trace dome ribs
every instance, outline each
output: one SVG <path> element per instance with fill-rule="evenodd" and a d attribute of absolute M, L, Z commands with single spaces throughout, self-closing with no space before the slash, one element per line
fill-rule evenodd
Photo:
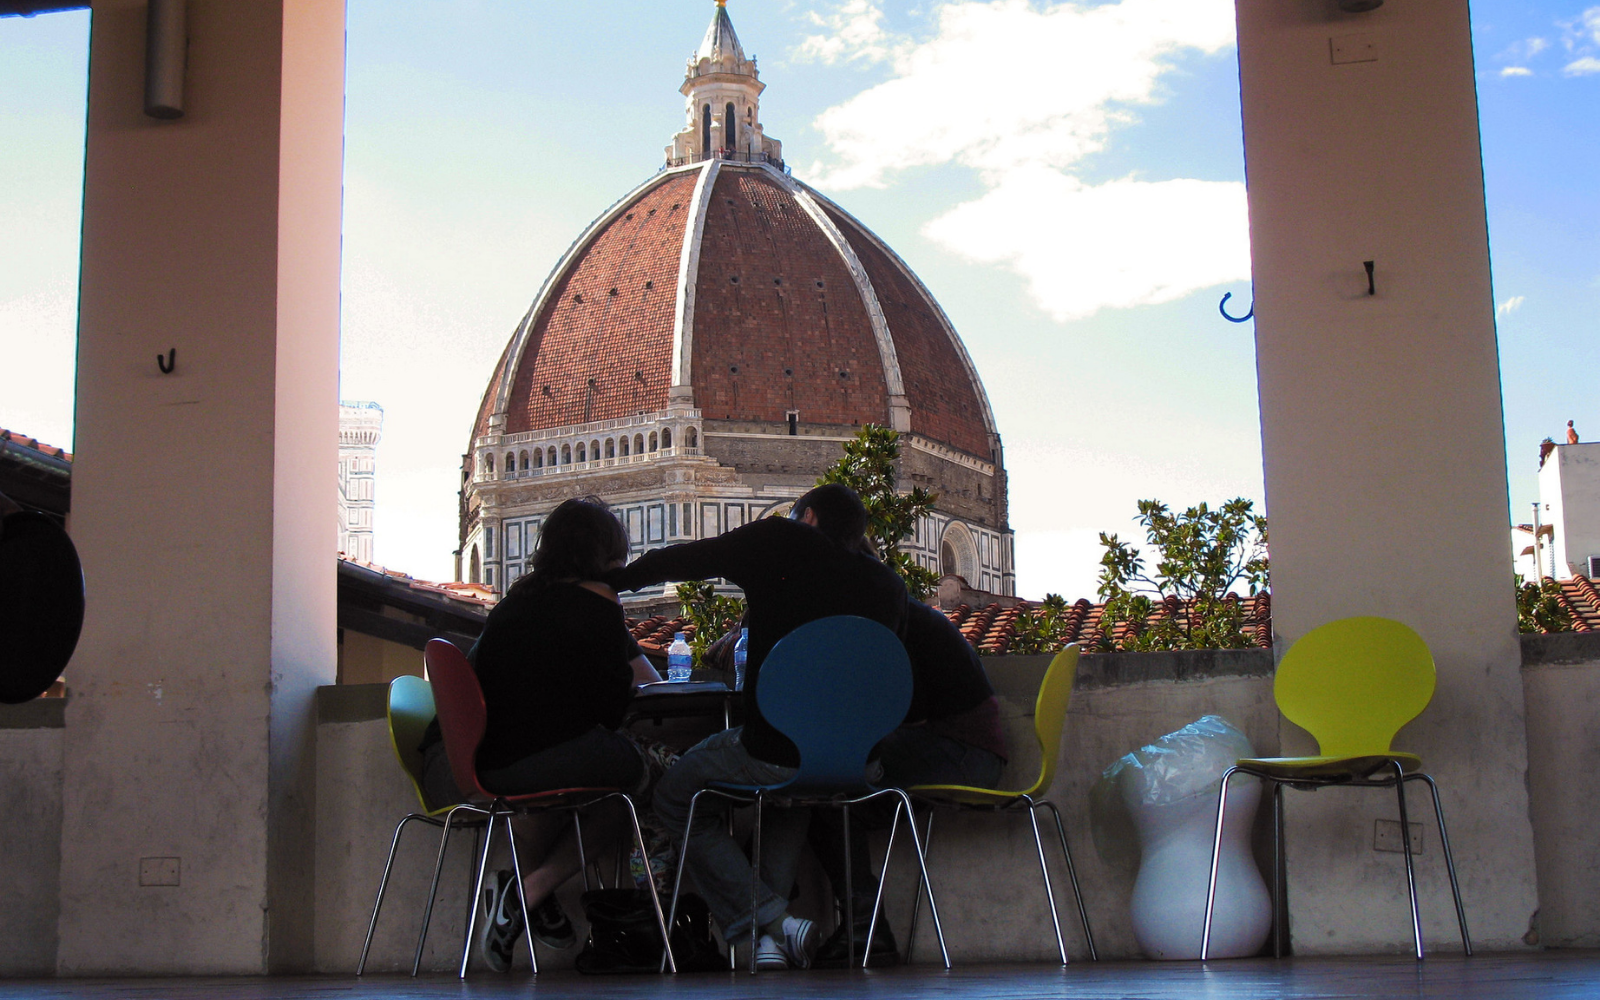
<path fill-rule="evenodd" d="M 951 446 L 985 460 L 992 460 L 981 387 L 976 385 L 936 305 L 928 301 L 926 295 L 856 222 L 820 197 L 813 194 L 846 238 L 869 275 L 893 339 L 910 408 L 912 432 Z"/>
<path fill-rule="evenodd" d="M 695 177 L 692 172 L 670 177 L 639 195 L 582 249 L 555 284 L 533 323 L 508 401 L 506 432 L 511 433 L 616 418 L 638 411 L 664 408 L 669 387 L 678 264 Z"/>
<path fill-rule="evenodd" d="M 691 370 L 696 403 L 706 418 L 783 423 L 792 409 L 805 424 L 844 425 L 887 421 L 887 389 L 869 317 L 842 258 L 816 224 L 777 181 L 758 169 L 739 169 L 724 165 L 709 201 L 696 284 L 696 317 Z"/>

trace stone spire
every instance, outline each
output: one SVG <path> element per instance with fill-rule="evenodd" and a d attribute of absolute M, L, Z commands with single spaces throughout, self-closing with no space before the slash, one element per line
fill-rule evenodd
<path fill-rule="evenodd" d="M 759 113 L 759 98 L 766 85 L 761 83 L 755 59 L 746 56 L 726 9 L 726 0 L 717 0 L 714 16 L 698 49 L 689 59 L 680 92 L 686 97 L 686 124 L 665 151 L 669 164 L 680 164 L 731 153 L 740 160 L 767 160 L 781 165 L 781 143 L 765 136 Z"/>

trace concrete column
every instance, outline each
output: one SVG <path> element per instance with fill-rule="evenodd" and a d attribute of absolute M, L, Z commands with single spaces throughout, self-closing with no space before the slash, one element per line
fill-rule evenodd
<path fill-rule="evenodd" d="M 1273 608 L 1279 652 L 1319 623 L 1364 613 L 1392 617 L 1416 627 L 1437 657 L 1438 689 L 1430 708 L 1396 740 L 1396 748 L 1417 752 L 1440 782 L 1473 933 L 1480 948 L 1519 947 L 1537 905 L 1527 792 L 1524 712 L 1506 526 L 1508 510 L 1502 415 L 1467 0 L 1389 3 L 1367 14 L 1342 14 L 1332 0 L 1237 0 L 1239 43 L 1254 271 L 1259 387 L 1271 536 Z M 1289 794 L 1288 878 L 1297 953 L 1407 951 L 1411 946 L 1402 857 L 1374 851 L 1374 820 L 1399 818 L 1392 792 L 1332 790 Z M 1460 949 L 1436 831 L 1429 828 L 1418 867 L 1426 941 L 1435 947 Z M 1313 752 L 1304 734 L 1285 722 L 1284 753 Z M 1412 794 L 1412 818 L 1433 821 L 1425 793 Z M 1374 260 L 1376 295 L 1369 295 L 1365 260 Z"/>
<path fill-rule="evenodd" d="M 60 973 L 257 973 L 310 968 L 313 948 L 314 688 L 335 679 L 336 462 L 344 10 L 341 0 L 189 0 L 185 118 L 159 123 L 142 115 L 146 6 L 134 0 L 95 0 L 92 26 L 78 363 L 74 535 L 83 559 L 90 603 L 82 641 L 68 674 L 58 967 Z M 174 373 L 161 374 L 155 357 L 176 348 Z"/>

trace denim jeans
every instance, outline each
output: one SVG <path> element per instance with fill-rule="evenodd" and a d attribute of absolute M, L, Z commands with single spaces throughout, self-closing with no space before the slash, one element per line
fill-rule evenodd
<path fill-rule="evenodd" d="M 883 775 L 875 782 L 881 786 L 904 788 L 926 784 L 956 784 L 985 788 L 997 787 L 1005 762 L 993 752 L 929 732 L 925 726 L 901 726 L 878 744 Z M 867 831 L 888 825 L 896 800 L 886 796 L 851 811 L 851 883 L 854 913 L 859 924 L 869 920 L 878 885 L 869 854 Z M 842 813 L 835 809 L 815 811 L 809 837 L 814 853 L 831 882 L 836 901 L 843 907 L 845 886 Z"/>
<path fill-rule="evenodd" d="M 687 834 L 685 869 L 730 943 L 747 941 L 751 932 L 752 866 L 742 848 L 728 832 L 726 818 L 729 802 L 713 795 L 702 796 L 696 809 L 694 827 Z M 733 728 L 713 735 L 686 752 L 659 781 L 654 798 L 655 813 L 676 841 L 683 842 L 692 797 L 712 781 L 756 785 L 780 783 L 792 777 L 795 769 L 771 764 L 751 757 L 741 743 L 742 728 Z M 755 897 L 755 925 L 760 928 L 777 920 L 786 912 L 799 858 L 810 822 L 809 810 L 766 807 L 763 811 L 760 874 Z"/>

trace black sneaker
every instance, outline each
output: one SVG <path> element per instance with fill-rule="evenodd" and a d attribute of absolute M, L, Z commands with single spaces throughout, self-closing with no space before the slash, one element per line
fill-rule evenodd
<path fill-rule="evenodd" d="M 482 924 L 480 935 L 480 950 L 487 965 L 494 971 L 507 973 L 511 968 L 516 942 L 524 929 L 519 894 L 512 871 L 497 871 L 493 884 L 484 889 Z"/>
<path fill-rule="evenodd" d="M 841 923 L 834 933 L 820 946 L 812 962 L 813 968 L 847 968 L 849 943 L 846 926 Z M 881 918 L 873 935 L 872 949 L 868 967 L 878 968 L 896 965 L 899 959 L 896 943 L 886 921 Z M 861 920 L 857 925 L 855 933 L 855 967 L 859 967 L 866 944 L 869 924 Z"/>
<path fill-rule="evenodd" d="M 530 914 L 533 935 L 535 939 L 549 947 L 563 950 L 573 948 L 577 943 L 575 929 L 553 893 Z"/>

